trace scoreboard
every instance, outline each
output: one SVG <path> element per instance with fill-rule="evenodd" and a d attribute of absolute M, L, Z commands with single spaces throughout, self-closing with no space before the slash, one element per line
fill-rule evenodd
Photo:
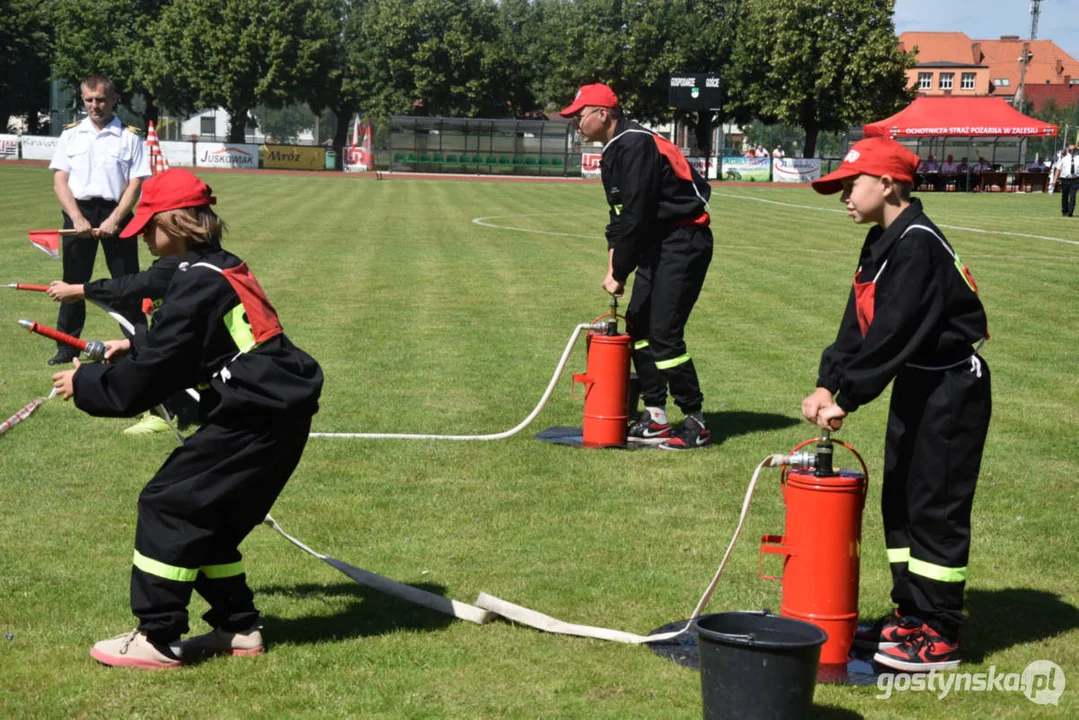
<path fill-rule="evenodd" d="M 678 110 L 695 110 L 700 111 L 717 110 L 721 109 L 721 81 L 718 73 L 671 73 L 669 83 L 669 106 Z"/>

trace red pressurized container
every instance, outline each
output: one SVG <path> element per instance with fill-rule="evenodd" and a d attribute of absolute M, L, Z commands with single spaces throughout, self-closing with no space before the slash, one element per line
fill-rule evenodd
<path fill-rule="evenodd" d="M 573 382 L 583 384 L 585 388 L 583 435 L 583 445 L 587 447 L 625 446 L 627 440 L 628 424 L 628 401 L 631 349 L 631 337 L 627 334 L 610 335 L 588 334 L 587 339 L 587 358 L 586 373 L 573 375 Z"/>
<path fill-rule="evenodd" d="M 828 639 L 821 650 L 820 665 L 846 665 L 858 618 L 858 595 L 860 568 L 862 514 L 866 496 L 866 478 L 864 474 L 849 470 L 839 470 L 837 474 L 818 476 L 811 471 L 791 470 L 784 476 L 783 493 L 786 510 L 784 536 L 768 535 L 762 537 L 760 549 L 762 565 L 764 553 L 784 556 L 782 578 L 760 575 L 763 579 L 782 580 L 781 615 L 813 623 L 828 633 Z"/>

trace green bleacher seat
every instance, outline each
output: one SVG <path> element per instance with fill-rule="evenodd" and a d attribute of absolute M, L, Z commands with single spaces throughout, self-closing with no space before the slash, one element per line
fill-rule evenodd
<path fill-rule="evenodd" d="M 473 164 L 477 165 L 482 164 L 482 160 L 481 156 L 477 155 L 472 155 L 470 160 L 471 164 Z"/>
<path fill-rule="evenodd" d="M 551 159 L 551 163 L 552 167 L 561 168 L 563 163 L 561 158 L 556 157 Z"/>
<path fill-rule="evenodd" d="M 519 166 L 523 165 L 524 161 L 522 157 L 515 155 L 512 159 L 512 165 Z"/>
<path fill-rule="evenodd" d="M 510 166 L 511 162 L 510 158 L 506 156 L 500 156 L 498 162 L 499 165 Z"/>
<path fill-rule="evenodd" d="M 498 159 L 492 155 L 486 155 L 486 164 L 490 165 L 494 165 L 498 163 Z"/>
<path fill-rule="evenodd" d="M 395 153 L 393 161 L 396 163 L 405 163 L 405 153 Z"/>
<path fill-rule="evenodd" d="M 443 156 L 439 153 L 435 153 L 432 158 L 432 162 L 435 163 L 442 163 L 443 161 Z"/>
<path fill-rule="evenodd" d="M 525 158 L 525 166 L 536 166 L 537 162 L 536 158 L 530 156 Z"/>
<path fill-rule="evenodd" d="M 458 159 L 457 155 L 453 154 L 448 154 L 445 159 L 445 163 L 450 164 L 458 164 Z"/>
<path fill-rule="evenodd" d="M 540 157 L 538 163 L 539 167 L 546 167 L 550 165 L 550 159 L 546 157 Z"/>
<path fill-rule="evenodd" d="M 428 163 L 432 162 L 431 156 L 427 153 L 422 153 L 419 158 L 419 162 L 424 163 Z"/>
<path fill-rule="evenodd" d="M 409 163 L 415 163 L 417 162 L 417 158 L 415 154 L 413 153 L 408 153 L 406 161 Z"/>

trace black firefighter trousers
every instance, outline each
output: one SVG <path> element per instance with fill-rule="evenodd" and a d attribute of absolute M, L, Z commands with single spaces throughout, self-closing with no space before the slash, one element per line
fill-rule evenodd
<path fill-rule="evenodd" d="M 708 227 L 675 227 L 652 250 L 636 271 L 631 298 L 626 314 L 631 337 L 634 342 L 633 361 L 641 386 L 641 394 L 646 406 L 665 407 L 668 388 L 676 404 L 686 414 L 699 411 L 704 403 L 693 361 L 688 354 L 684 339 L 684 328 L 702 288 L 713 253 L 713 237 Z"/>
<path fill-rule="evenodd" d="M 71 284 L 83 284 L 91 281 L 99 243 L 103 248 L 107 265 L 112 278 L 139 272 L 137 238 L 101 238 L 63 236 L 61 257 L 63 268 L 63 282 Z M 85 325 L 86 312 L 86 302 L 81 300 L 73 303 L 60 303 L 56 329 L 79 338 Z M 101 199 L 77 200 L 80 211 L 93 227 L 97 228 L 111 213 L 118 203 Z M 113 303 L 112 309 L 127 319 L 137 329 L 146 327 L 146 319 L 141 309 L 141 298 Z M 73 220 L 63 212 L 64 229 L 74 229 Z M 61 352 L 76 352 L 64 344 L 56 343 Z M 130 220 L 130 215 L 119 224 L 122 230 Z"/>
<path fill-rule="evenodd" d="M 886 440 L 881 503 L 889 560 L 893 578 L 892 598 L 902 614 L 920 617 L 948 638 L 955 638 L 966 619 L 962 611 L 970 544 L 972 505 L 991 413 L 991 387 L 989 367 L 978 355 L 960 366 L 941 371 L 906 368 L 897 375 L 892 392 Z"/>
<path fill-rule="evenodd" d="M 310 417 L 286 426 L 259 431 L 206 424 L 174 451 L 140 495 L 131 586 L 131 607 L 148 639 L 161 646 L 177 640 L 189 630 L 187 608 L 193 589 L 208 601 L 211 608 L 203 617 L 210 626 L 232 632 L 244 631 L 259 621 L 259 615 L 245 577 L 239 544 L 264 519 L 301 458 L 310 430 Z"/>

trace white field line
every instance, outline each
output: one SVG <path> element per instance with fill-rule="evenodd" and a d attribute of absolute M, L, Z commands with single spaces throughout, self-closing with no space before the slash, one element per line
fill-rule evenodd
<path fill-rule="evenodd" d="M 551 213 L 519 214 L 475 217 L 471 223 L 488 228 L 562 237 L 595 240 L 603 237 L 597 236 L 516 227 L 489 221 L 534 217 L 548 217 Z M 938 227 L 975 233 L 1047 240 L 1066 244 L 1079 245 L 1079 241 L 1043 236 L 1003 231 L 995 231 L 941 224 L 937 223 Z M 845 210 L 804 205 L 724 193 L 713 192 L 711 196 L 743 200 L 748 200 L 787 207 L 824 212 L 846 214 Z M 1072 256 L 1015 255 L 1000 255 L 964 252 L 963 257 L 975 258 L 1021 260 L 1078 260 Z M 770 246 L 738 245 L 721 242 L 716 242 L 717 247 L 732 250 L 773 251 L 784 247 Z M 848 250 L 824 250 L 799 246 L 794 246 L 795 251 L 818 254 L 849 254 Z M 593 213 L 575 213 L 580 215 Z"/>
<path fill-rule="evenodd" d="M 1007 231 L 996 231 L 960 226 L 948 225 L 937 223 L 938 227 L 942 228 L 982 234 L 1007 236 L 1043 240 L 1079 246 L 1079 241 L 1053 237 Z M 740 195 L 713 192 L 711 196 L 754 201 L 794 208 L 826 212 L 847 214 L 845 210 L 803 205 Z"/>

